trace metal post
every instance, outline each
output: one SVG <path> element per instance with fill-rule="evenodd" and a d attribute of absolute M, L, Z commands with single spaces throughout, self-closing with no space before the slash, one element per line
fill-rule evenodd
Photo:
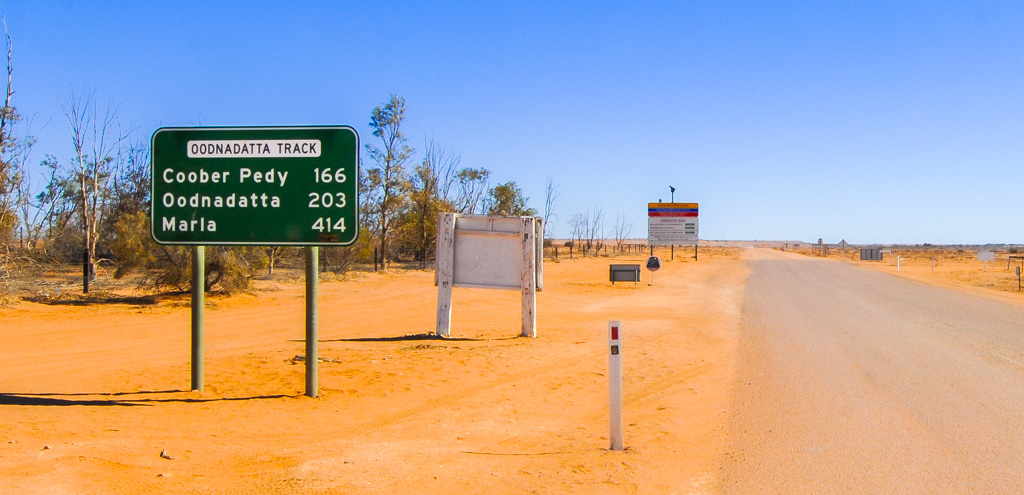
<path fill-rule="evenodd" d="M 89 263 L 89 253 L 87 248 L 83 253 L 83 293 L 87 294 L 89 291 L 90 274 Z"/>
<path fill-rule="evenodd" d="M 204 387 L 204 315 L 205 253 L 205 246 L 193 246 L 192 251 L 191 308 L 191 390 L 203 392 Z"/>
<path fill-rule="evenodd" d="M 699 240 L 697 241 L 695 241 L 695 254 L 694 258 L 696 262 L 698 259 L 698 248 Z"/>
<path fill-rule="evenodd" d="M 671 245 L 671 256 L 670 261 L 674 261 L 674 245 L 675 244 Z"/>
<path fill-rule="evenodd" d="M 306 338 L 306 396 L 313 397 L 318 397 L 318 322 L 317 318 L 318 278 L 319 274 L 318 263 L 318 247 L 313 246 L 306 249 Z"/>
<path fill-rule="evenodd" d="M 623 426 L 622 403 L 623 398 L 622 381 L 621 344 L 620 337 L 621 321 L 609 321 L 609 383 L 610 441 L 610 450 L 623 450 Z"/>

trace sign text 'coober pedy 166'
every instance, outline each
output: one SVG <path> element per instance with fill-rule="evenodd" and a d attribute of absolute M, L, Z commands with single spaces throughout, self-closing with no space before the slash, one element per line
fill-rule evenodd
<path fill-rule="evenodd" d="M 358 135 L 350 126 L 325 127 L 161 128 L 152 137 L 153 166 L 152 185 L 152 236 L 160 244 L 227 245 L 293 245 L 316 246 L 347 245 L 355 242 L 358 232 Z"/>

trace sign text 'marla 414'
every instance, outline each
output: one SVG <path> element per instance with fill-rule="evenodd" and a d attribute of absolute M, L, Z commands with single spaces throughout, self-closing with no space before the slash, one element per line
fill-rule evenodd
<path fill-rule="evenodd" d="M 228 245 L 286 245 L 325 246 L 348 245 L 355 241 L 358 234 L 358 135 L 350 126 L 312 127 L 160 128 L 152 136 L 152 237 L 160 244 Z"/>

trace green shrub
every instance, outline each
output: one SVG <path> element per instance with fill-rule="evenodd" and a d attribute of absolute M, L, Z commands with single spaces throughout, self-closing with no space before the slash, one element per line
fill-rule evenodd
<path fill-rule="evenodd" d="M 117 263 L 115 277 L 119 278 L 131 273 L 140 273 L 139 286 L 151 286 L 156 290 L 166 289 L 189 290 L 191 282 L 191 248 L 187 246 L 158 245 L 150 236 L 150 218 L 145 212 L 122 215 L 115 223 L 115 236 L 109 245 Z M 269 259 L 263 246 L 226 247 L 212 246 L 205 249 L 205 290 L 220 290 L 232 292 L 248 289 L 254 276 L 268 267 Z"/>

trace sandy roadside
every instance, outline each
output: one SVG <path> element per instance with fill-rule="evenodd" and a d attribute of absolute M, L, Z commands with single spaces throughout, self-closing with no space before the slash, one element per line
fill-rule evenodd
<path fill-rule="evenodd" d="M 846 260 L 842 261 L 862 268 L 953 290 L 1020 305 L 1024 305 L 1024 292 L 1018 291 L 1018 281 L 1012 266 L 1007 266 L 1005 256 L 997 262 L 991 262 L 986 265 L 976 259 L 972 251 L 965 260 L 962 253 L 959 258 L 940 251 L 936 253 L 928 253 L 907 259 L 903 259 L 899 266 L 890 260 L 882 262 L 854 261 Z"/>
<path fill-rule="evenodd" d="M 717 491 L 719 463 L 727 444 L 728 409 L 735 370 L 736 342 L 746 269 L 736 252 L 722 252 L 694 262 L 673 261 L 639 286 L 607 283 L 608 263 L 642 262 L 642 258 L 588 259 L 545 264 L 545 290 L 538 295 L 539 339 L 518 339 L 519 301 L 517 292 L 456 289 L 451 340 L 417 338 L 433 330 L 436 295 L 431 272 L 357 276 L 353 281 L 321 284 L 320 318 L 321 398 L 303 398 L 303 366 L 289 361 L 303 352 L 302 286 L 282 283 L 277 290 L 219 300 L 207 314 L 206 392 L 189 392 L 187 307 L 55 306 L 27 303 L 0 310 L 4 370 L 0 382 L 0 492 L 67 493 L 398 493 L 697 493 Z M 609 319 L 622 319 L 627 452 L 608 452 L 606 326 Z"/>

